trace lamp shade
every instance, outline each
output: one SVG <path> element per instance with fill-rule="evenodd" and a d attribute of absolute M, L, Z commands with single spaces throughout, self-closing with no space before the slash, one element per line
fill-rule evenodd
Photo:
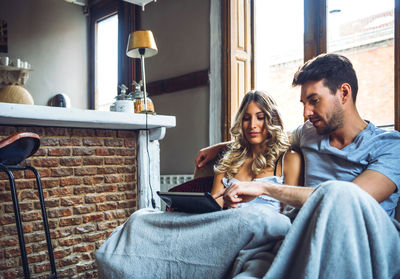
<path fill-rule="evenodd" d="M 127 56 L 131 57 L 132 58 L 140 58 L 141 56 L 139 49 L 144 49 L 144 57 L 150 57 L 155 55 L 159 52 L 158 51 L 152 32 L 149 30 L 139 30 L 129 34 L 127 49 L 126 52 Z"/>

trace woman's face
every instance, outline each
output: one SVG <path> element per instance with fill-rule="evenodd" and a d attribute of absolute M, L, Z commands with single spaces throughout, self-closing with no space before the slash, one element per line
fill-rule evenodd
<path fill-rule="evenodd" d="M 266 139 L 267 135 L 267 130 L 265 126 L 265 114 L 255 102 L 250 102 L 243 116 L 242 123 L 243 132 L 248 142 L 252 145 L 257 145 L 261 143 Z"/>

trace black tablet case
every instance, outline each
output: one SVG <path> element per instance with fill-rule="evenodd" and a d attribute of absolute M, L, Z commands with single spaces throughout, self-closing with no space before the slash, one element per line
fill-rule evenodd
<path fill-rule="evenodd" d="M 161 192 L 157 191 L 157 193 L 160 197 L 166 204 L 169 207 L 176 211 L 190 213 L 204 213 L 222 210 L 220 206 L 208 192 L 204 193 L 186 192 Z"/>

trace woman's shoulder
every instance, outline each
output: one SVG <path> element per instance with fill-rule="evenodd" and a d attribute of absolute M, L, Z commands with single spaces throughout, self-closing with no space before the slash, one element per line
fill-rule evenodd
<path fill-rule="evenodd" d="M 285 165 L 290 164 L 300 164 L 302 161 L 302 157 L 300 153 L 296 151 L 289 149 L 291 150 L 286 151 L 286 153 L 284 157 L 284 163 Z"/>
<path fill-rule="evenodd" d="M 282 173 L 283 176 L 284 172 L 282 171 L 282 167 L 285 170 L 294 166 L 299 165 L 301 164 L 302 160 L 300 153 L 297 152 L 291 149 L 289 149 L 280 155 L 275 167 L 274 174 L 275 175 Z"/>
<path fill-rule="evenodd" d="M 290 149 L 286 151 L 285 154 L 285 161 L 288 158 L 301 158 L 301 154 L 298 152 L 292 149 Z"/>
<path fill-rule="evenodd" d="M 303 159 L 300 153 L 292 150 L 288 151 L 284 159 L 284 178 L 285 176 L 284 182 L 285 184 L 294 185 L 304 185 L 303 178 Z"/>

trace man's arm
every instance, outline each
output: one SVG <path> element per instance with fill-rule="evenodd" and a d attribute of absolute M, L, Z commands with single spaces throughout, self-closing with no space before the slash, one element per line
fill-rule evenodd
<path fill-rule="evenodd" d="M 207 164 L 207 162 L 208 162 L 214 159 L 221 151 L 225 149 L 230 142 L 223 142 L 201 149 L 199 152 L 195 160 L 196 164 L 197 167 L 200 168 Z"/>
<path fill-rule="evenodd" d="M 197 167 L 200 168 L 207 164 L 207 162 L 208 162 L 216 158 L 217 155 L 222 151 L 227 148 L 228 144 L 232 143 L 230 142 L 223 142 L 201 149 L 196 157 L 195 162 Z M 288 133 L 290 140 L 290 145 L 291 143 L 293 149 L 299 152 L 300 148 L 299 147 L 300 142 L 299 141 L 301 130 L 301 126 L 298 127 L 298 128 L 293 131 Z"/>
<path fill-rule="evenodd" d="M 308 187 L 301 187 L 288 185 L 284 185 L 265 182 L 234 182 L 231 186 L 212 196 L 216 199 L 223 196 L 224 200 L 224 205 L 227 207 L 231 207 L 236 208 L 240 202 L 248 202 L 259 196 L 264 194 L 274 198 L 286 204 L 299 208 L 304 204 L 312 192 L 316 188 Z"/>
<path fill-rule="evenodd" d="M 263 194 L 273 197 L 286 204 L 299 208 L 304 204 L 312 192 L 316 188 L 310 187 L 300 187 L 288 185 L 283 185 L 264 182 L 237 182 L 239 183 L 234 183 L 228 188 L 213 196 L 216 198 L 223 196 L 225 206 L 230 207 L 237 207 L 237 204 L 243 202 L 247 202 Z M 379 202 L 381 202 L 388 198 L 396 189 L 396 185 L 388 178 L 384 175 L 374 170 L 367 170 L 352 181 L 368 193 Z"/>
<path fill-rule="evenodd" d="M 377 171 L 367 169 L 363 172 L 356 178 L 352 182 L 358 185 L 362 189 L 364 190 L 380 203 L 388 198 L 392 194 L 397 190 L 396 186 L 391 179 L 390 179 L 383 174 Z"/>

